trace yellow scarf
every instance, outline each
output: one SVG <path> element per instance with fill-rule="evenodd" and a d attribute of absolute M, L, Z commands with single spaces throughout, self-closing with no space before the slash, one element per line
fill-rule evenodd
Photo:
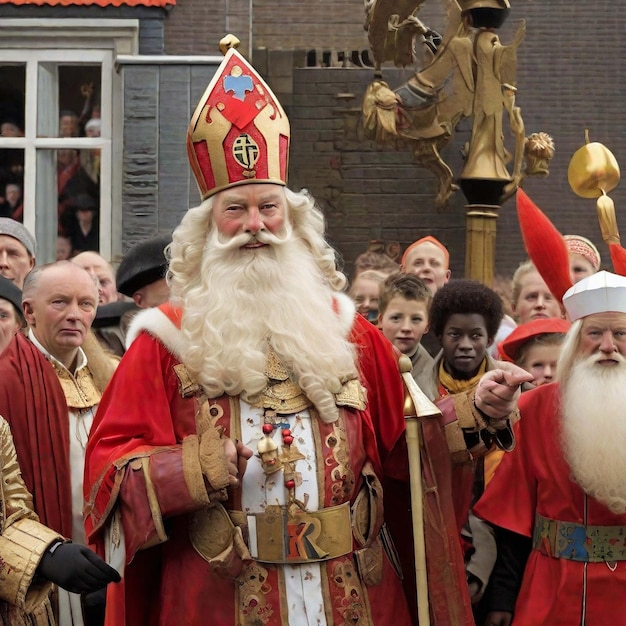
<path fill-rule="evenodd" d="M 473 377 L 469 379 L 456 379 L 444 369 L 443 358 L 439 366 L 439 381 L 440 392 L 443 395 L 452 395 L 463 392 L 471 388 L 478 383 L 482 375 L 486 372 L 487 362 L 487 358 L 485 357 L 478 370 L 477 374 Z"/>

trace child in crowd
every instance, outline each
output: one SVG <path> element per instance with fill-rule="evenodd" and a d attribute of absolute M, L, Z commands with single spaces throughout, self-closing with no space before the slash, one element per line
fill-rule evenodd
<path fill-rule="evenodd" d="M 412 374 L 421 389 L 430 397 L 436 396 L 436 387 L 433 386 L 431 373 L 434 360 L 420 342 L 423 335 L 429 330 L 429 311 L 432 299 L 430 290 L 423 281 L 414 274 L 395 273 L 388 276 L 382 287 L 379 302 L 378 326 L 388 340 L 392 342 L 397 349 L 411 358 L 413 366 Z"/>
<path fill-rule="evenodd" d="M 386 273 L 376 270 L 365 270 L 354 278 L 349 291 L 349 295 L 355 303 L 357 312 L 374 324 L 377 324 L 379 311 L 379 300 L 381 287 L 387 277 Z"/>
<path fill-rule="evenodd" d="M 513 362 L 535 376 L 535 383 L 526 383 L 523 390 L 552 382 L 556 375 L 556 366 L 565 336 L 571 325 L 568 321 L 558 318 L 536 320 L 520 325 L 503 341 L 499 344 L 498 349 L 502 359 Z"/>
<path fill-rule="evenodd" d="M 535 319 L 564 318 L 564 314 L 559 299 L 552 294 L 549 288 L 534 264 L 530 261 L 526 261 L 519 266 L 515 272 L 513 277 L 511 298 L 513 311 L 515 320 L 519 325 Z"/>
<path fill-rule="evenodd" d="M 437 386 L 438 396 L 445 396 L 463 392 L 475 386 L 486 371 L 496 368 L 497 364 L 488 354 L 488 349 L 493 343 L 503 316 L 503 304 L 497 293 L 479 282 L 470 280 L 451 280 L 435 293 L 430 311 L 431 326 L 442 347 L 431 374 Z M 478 617 L 480 613 L 479 602 L 483 594 L 495 562 L 496 552 L 495 540 L 489 526 L 470 513 L 469 518 L 457 520 L 463 527 L 463 547 L 466 559 L 466 571 L 470 596 Z M 470 469 L 474 476 L 473 493 L 467 493 L 467 505 L 476 501 L 483 491 L 485 482 L 483 459 L 472 461 Z M 511 431 L 500 431 L 497 436 L 501 446 L 511 446 L 513 441 Z M 476 440 L 476 446 L 492 446 L 492 442 Z M 464 504 L 459 507 L 459 511 L 468 510 Z"/>
<path fill-rule="evenodd" d="M 430 313 L 431 325 L 433 332 L 440 342 L 442 350 L 436 359 L 433 374 L 437 384 L 439 397 L 464 391 L 476 384 L 485 371 L 496 367 L 488 356 L 487 349 L 492 345 L 503 316 L 503 308 L 501 299 L 493 290 L 476 281 L 468 280 L 452 280 L 437 291 L 433 300 Z"/>

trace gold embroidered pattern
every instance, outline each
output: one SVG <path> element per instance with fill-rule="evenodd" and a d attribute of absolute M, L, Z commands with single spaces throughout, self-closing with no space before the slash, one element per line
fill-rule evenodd
<path fill-rule="evenodd" d="M 331 488 L 332 498 L 331 503 L 337 504 L 349 499 L 354 490 L 355 480 L 354 472 L 350 464 L 350 459 L 345 430 L 345 424 L 343 414 L 337 424 L 333 424 L 331 433 L 326 436 L 324 443 L 331 451 L 332 456 L 326 459 L 327 466 L 332 467 L 330 475 L 333 481 Z M 337 464 L 333 467 L 333 461 Z"/>
<path fill-rule="evenodd" d="M 257 396 L 249 398 L 250 404 L 256 408 L 269 408 L 283 414 L 289 414 L 296 413 L 312 406 L 310 401 L 303 392 L 288 370 L 282 363 L 271 345 L 268 350 L 265 374 L 269 380 L 265 389 Z M 344 383 L 340 392 L 335 395 L 337 406 L 345 406 L 359 410 L 364 410 L 366 406 L 366 391 L 357 378 Z"/>
<path fill-rule="evenodd" d="M 343 596 L 339 595 L 335 596 L 336 608 L 341 614 L 344 621 L 337 624 L 337 626 L 365 626 L 370 624 L 367 613 L 367 608 L 363 598 L 363 591 L 357 573 L 351 560 L 347 559 L 334 564 L 332 572 L 332 579 L 336 586 L 339 593 L 343 592 Z"/>
<path fill-rule="evenodd" d="M 179 382 L 179 391 L 182 397 L 185 398 L 197 395 L 201 390 L 200 386 L 184 364 L 180 363 L 173 366 L 173 368 Z"/>
<path fill-rule="evenodd" d="M 98 404 L 101 399 L 101 394 L 96 386 L 92 375 L 87 366 L 77 371 L 74 376 L 65 368 L 51 360 L 50 362 L 56 373 L 61 386 L 69 409 L 88 409 Z"/>
<path fill-rule="evenodd" d="M 336 404 L 339 406 L 344 406 L 358 410 L 365 410 L 367 402 L 366 391 L 357 378 L 346 382 L 343 386 L 340 392 L 335 395 L 336 399 Z"/>
<path fill-rule="evenodd" d="M 271 592 L 271 586 L 267 581 L 269 571 L 257 562 L 253 562 L 246 566 L 237 580 L 238 584 L 239 609 L 240 615 L 237 623 L 243 626 L 257 626 L 268 623 L 274 612 L 272 605 L 268 601 L 266 596 Z"/>

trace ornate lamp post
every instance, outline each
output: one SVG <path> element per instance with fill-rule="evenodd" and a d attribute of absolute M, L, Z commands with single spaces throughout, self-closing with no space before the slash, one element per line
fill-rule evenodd
<path fill-rule="evenodd" d="M 510 12 L 509 0 L 450 0 L 448 15 L 448 24 L 443 39 L 414 16 L 424 2 L 410 2 L 413 13 L 402 0 L 376 0 L 368 5 L 368 32 L 375 62 L 376 76 L 365 95 L 363 103 L 364 128 L 368 136 L 389 145 L 409 144 L 418 164 L 431 170 L 440 180 L 436 204 L 442 208 L 457 188 L 453 173 L 441 156 L 441 151 L 451 140 L 455 128 L 462 118 L 472 118 L 471 138 L 464 149 L 465 164 L 458 178 L 459 185 L 467 200 L 465 276 L 492 284 L 495 256 L 496 220 L 501 204 L 514 193 L 526 175 L 548 175 L 547 163 L 554 153 L 552 141 L 544 132 L 526 137 L 520 108 L 515 105 L 516 54 L 525 34 L 525 24 L 522 20 L 511 45 L 502 45 L 496 32 Z M 397 47 L 418 38 L 430 45 L 435 41 L 440 42 L 430 63 L 417 71 L 406 83 L 393 92 L 382 79 L 382 64 L 389 59 L 400 65 L 406 65 L 412 56 L 398 53 Z M 503 122 L 506 113 L 516 143 L 512 154 L 505 148 Z"/>

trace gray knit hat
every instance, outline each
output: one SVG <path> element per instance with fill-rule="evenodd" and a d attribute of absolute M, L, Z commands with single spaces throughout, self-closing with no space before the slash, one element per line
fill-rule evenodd
<path fill-rule="evenodd" d="M 19 222 L 10 218 L 2 217 L 0 220 L 0 235 L 5 235 L 13 237 L 22 243 L 32 257 L 36 257 L 36 241 L 33 235 Z"/>

